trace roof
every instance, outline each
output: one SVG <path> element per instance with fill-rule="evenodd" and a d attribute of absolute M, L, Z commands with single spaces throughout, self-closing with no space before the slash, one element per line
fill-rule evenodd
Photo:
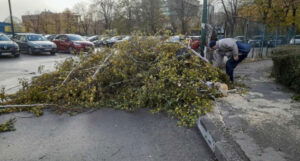
<path fill-rule="evenodd" d="M 30 33 L 16 33 L 16 35 L 40 35 L 42 34 Z"/>
<path fill-rule="evenodd" d="M 0 22 L 0 25 L 12 25 L 10 23 L 4 22 Z"/>

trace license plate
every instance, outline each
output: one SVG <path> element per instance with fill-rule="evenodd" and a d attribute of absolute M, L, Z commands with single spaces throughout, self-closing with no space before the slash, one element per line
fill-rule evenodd
<path fill-rule="evenodd" d="M 0 54 L 5 56 L 6 55 L 11 55 L 11 53 L 2 53 Z"/>

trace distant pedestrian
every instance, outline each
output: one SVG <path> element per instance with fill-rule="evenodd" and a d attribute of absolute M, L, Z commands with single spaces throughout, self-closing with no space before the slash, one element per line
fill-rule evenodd
<path fill-rule="evenodd" d="M 222 66 L 224 59 L 225 56 L 227 56 L 229 60 L 226 63 L 226 72 L 232 82 L 234 81 L 234 77 L 233 76 L 234 70 L 238 64 L 244 60 L 248 55 L 252 47 L 249 44 L 245 43 L 237 42 L 235 39 L 231 38 L 227 38 L 217 41 L 212 41 L 209 43 L 209 47 L 213 50 L 216 50 L 216 66 L 218 66 L 218 67 Z"/>

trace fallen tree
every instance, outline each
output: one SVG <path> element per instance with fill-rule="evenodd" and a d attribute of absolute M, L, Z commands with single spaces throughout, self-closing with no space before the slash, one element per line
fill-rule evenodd
<path fill-rule="evenodd" d="M 133 111 L 142 108 L 149 108 L 153 112 L 163 112 L 179 119 L 180 125 L 187 126 L 193 126 L 197 118 L 201 115 L 211 110 L 213 98 L 221 96 L 218 90 L 207 85 L 207 82 L 218 82 L 229 83 L 227 76 L 221 71 L 187 50 L 181 50 L 183 45 L 174 43 L 166 43 L 154 37 L 134 37 L 132 40 L 121 43 L 112 48 L 106 48 L 94 54 L 86 56 L 82 55 L 79 59 L 69 59 L 57 66 L 57 70 L 51 73 L 48 73 L 34 79 L 29 83 L 26 81 L 21 82 L 22 86 L 21 90 L 15 94 L 3 97 L 2 107 L 8 107 L 8 105 L 14 105 L 26 107 L 34 104 L 59 106 L 70 109 L 78 107 L 92 108 L 97 107 L 102 107 L 119 109 L 129 111 Z M 2 110 L 8 109 L 0 109 L 0 115 Z"/>
<path fill-rule="evenodd" d="M 11 119 L 2 124 L 0 124 L 0 132 L 6 132 L 15 131 L 14 124 L 16 121 L 16 119 L 14 118 L 12 119 Z"/>

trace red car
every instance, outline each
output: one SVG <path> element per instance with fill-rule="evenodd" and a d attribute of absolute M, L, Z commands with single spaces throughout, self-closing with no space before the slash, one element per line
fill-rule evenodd
<path fill-rule="evenodd" d="M 86 40 L 84 38 L 79 35 L 71 34 L 66 34 L 62 35 L 58 35 L 53 41 L 57 46 L 57 50 L 61 52 L 66 52 L 74 54 L 74 53 L 85 52 L 92 52 L 94 49 L 94 45 L 93 43 Z"/>
<path fill-rule="evenodd" d="M 201 37 L 199 36 L 191 36 L 189 37 L 190 41 L 189 44 L 191 48 L 195 50 L 199 50 L 201 43 Z"/>

